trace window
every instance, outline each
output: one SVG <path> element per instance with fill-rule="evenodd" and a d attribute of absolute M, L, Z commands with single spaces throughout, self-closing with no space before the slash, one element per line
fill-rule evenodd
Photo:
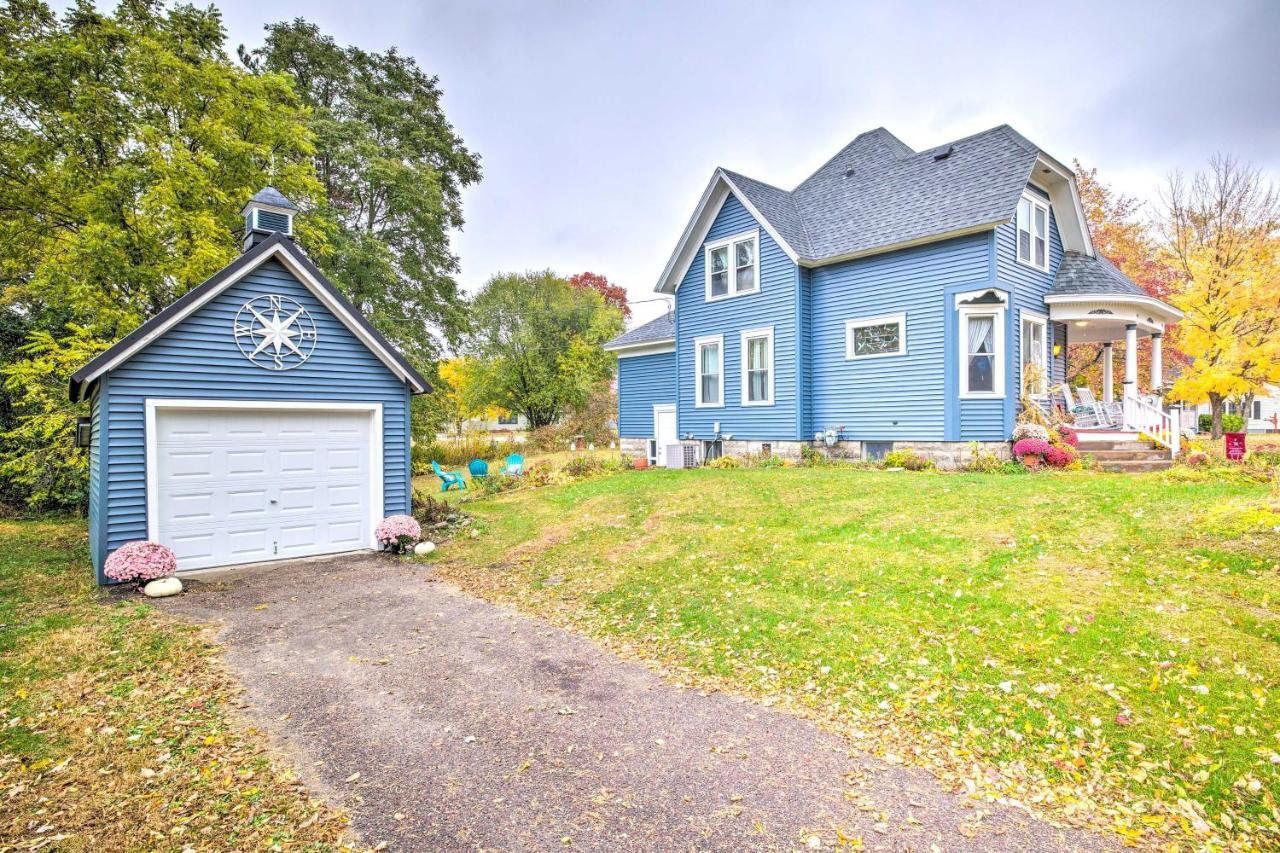
<path fill-rule="evenodd" d="M 958 312 L 959 391 L 961 398 L 1001 398 L 1005 397 L 1004 382 L 1004 321 L 1007 299 L 1001 290 L 989 290 L 958 294 L 956 300 Z"/>
<path fill-rule="evenodd" d="M 905 313 L 885 316 L 846 321 L 846 358 L 854 359 L 906 354 Z"/>
<path fill-rule="evenodd" d="M 755 292 L 759 289 L 758 272 L 758 231 L 753 231 L 708 244 L 705 249 L 706 275 L 706 299 L 713 300 Z"/>
<path fill-rule="evenodd" d="M 1017 257 L 1019 262 L 1048 271 L 1049 209 L 1048 203 L 1032 195 L 1022 195 L 1017 210 Z"/>
<path fill-rule="evenodd" d="M 504 426 L 509 426 L 518 425 L 519 421 L 519 417 L 518 414 L 510 413 L 500 414 L 497 419 L 497 424 Z"/>
<path fill-rule="evenodd" d="M 741 337 L 742 369 L 742 405 L 749 406 L 772 405 L 774 396 L 773 365 L 773 329 L 771 328 L 743 331 Z"/>
<path fill-rule="evenodd" d="M 1047 393 L 1049 374 L 1047 339 L 1047 322 L 1044 317 L 1022 311 L 1020 343 L 1021 349 L 1022 383 L 1024 391 L 1033 396 L 1042 396 Z"/>
<path fill-rule="evenodd" d="M 1252 408 L 1252 419 L 1257 420 L 1262 420 L 1262 405 L 1260 400 L 1254 400 Z"/>
<path fill-rule="evenodd" d="M 696 407 L 723 407 L 723 340 L 721 336 L 695 339 L 695 374 L 697 378 L 696 399 Z"/>

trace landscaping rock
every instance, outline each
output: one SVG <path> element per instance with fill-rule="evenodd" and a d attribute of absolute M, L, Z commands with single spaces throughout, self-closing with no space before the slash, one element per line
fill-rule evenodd
<path fill-rule="evenodd" d="M 436 544 L 427 540 L 419 543 L 414 547 L 414 555 L 423 556 L 430 554 L 436 550 Z"/>
<path fill-rule="evenodd" d="M 161 598 L 175 595 L 183 592 L 183 584 L 177 577 L 171 576 L 150 581 L 143 588 L 144 595 L 153 598 Z"/>

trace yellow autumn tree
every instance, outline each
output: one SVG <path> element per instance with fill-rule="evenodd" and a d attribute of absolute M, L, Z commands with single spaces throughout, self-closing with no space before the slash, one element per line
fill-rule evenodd
<path fill-rule="evenodd" d="M 1208 169 L 1187 180 L 1176 174 L 1170 177 L 1164 194 L 1165 210 L 1160 226 L 1164 253 L 1181 278 L 1170 294 L 1170 301 L 1186 315 L 1176 328 L 1177 345 L 1191 360 L 1170 391 L 1171 397 L 1193 404 L 1210 403 L 1214 437 L 1220 437 L 1226 400 L 1250 397 L 1268 383 L 1280 379 L 1280 346 L 1275 339 L 1280 327 L 1280 271 L 1277 267 L 1277 226 L 1280 221 L 1280 199 L 1261 173 L 1226 156 L 1211 159 Z"/>
<path fill-rule="evenodd" d="M 484 381 L 481 366 L 474 358 L 460 357 L 442 361 L 437 368 L 441 386 L 435 389 L 440 407 L 456 435 L 461 436 L 464 422 L 472 418 L 492 419 L 509 414 L 505 409 L 484 402 L 479 386 Z"/>

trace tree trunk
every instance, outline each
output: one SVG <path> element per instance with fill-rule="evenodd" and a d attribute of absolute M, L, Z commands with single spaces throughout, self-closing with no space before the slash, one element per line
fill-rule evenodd
<path fill-rule="evenodd" d="M 1250 392 L 1241 397 L 1241 408 L 1240 413 L 1243 419 L 1242 431 L 1248 432 L 1250 419 L 1256 394 L 1254 392 Z"/>
<path fill-rule="evenodd" d="M 1211 408 L 1211 417 L 1212 421 L 1211 432 L 1211 438 L 1216 440 L 1223 438 L 1223 431 L 1222 418 L 1224 407 L 1224 399 L 1222 395 L 1210 392 L 1209 397 Z"/>

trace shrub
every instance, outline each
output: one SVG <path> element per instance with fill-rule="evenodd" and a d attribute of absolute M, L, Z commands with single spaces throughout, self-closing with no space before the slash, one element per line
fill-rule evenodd
<path fill-rule="evenodd" d="M 970 448 L 972 455 L 969 461 L 964 465 L 962 470 L 972 473 L 994 473 L 1004 471 L 1008 463 L 996 454 L 980 448 L 976 442 L 971 442 Z"/>
<path fill-rule="evenodd" d="M 456 512 L 447 501 L 437 499 L 420 489 L 415 489 L 413 493 L 413 514 L 416 520 L 423 526 L 429 527 L 448 520 L 448 516 Z"/>
<path fill-rule="evenodd" d="M 572 456 L 560 470 L 570 478 L 583 478 L 599 472 L 601 468 L 601 461 L 592 455 L 585 454 Z"/>
<path fill-rule="evenodd" d="M 421 528 L 419 523 L 414 517 L 407 515 L 393 515 L 383 519 L 375 528 L 375 538 L 384 544 L 386 548 L 394 553 L 403 553 L 414 545 L 421 537 Z"/>
<path fill-rule="evenodd" d="M 911 471 L 931 470 L 936 467 L 935 463 L 931 460 L 921 456 L 912 449 L 901 449 L 889 451 L 882 460 L 885 468 L 901 468 Z"/>
<path fill-rule="evenodd" d="M 1012 437 L 1015 442 L 1024 439 L 1036 439 L 1048 442 L 1049 438 L 1049 432 L 1044 426 L 1034 423 L 1023 422 L 1017 424 L 1014 428 Z"/>
<path fill-rule="evenodd" d="M 1227 413 L 1223 413 L 1222 418 L 1222 426 L 1224 432 L 1240 432 L 1244 430 L 1244 419 L 1242 415 Z M 1198 427 L 1200 432 L 1207 433 L 1212 431 L 1212 414 L 1200 414 L 1198 420 Z"/>
<path fill-rule="evenodd" d="M 743 467 L 742 461 L 738 458 L 734 456 L 721 456 L 707 463 L 707 467 L 718 469 L 730 469 Z"/>
<path fill-rule="evenodd" d="M 415 476 L 431 473 L 430 463 L 434 461 L 443 466 L 453 466 L 466 465 L 475 459 L 490 459 L 501 458 L 510 452 L 509 446 L 493 441 L 484 432 L 470 432 L 459 438 L 442 441 L 433 440 L 415 443 L 411 450 L 412 469 Z"/>
<path fill-rule="evenodd" d="M 801 461 L 803 465 L 810 467 L 821 467 L 835 464 L 833 459 L 817 447 L 805 444 L 801 448 Z"/>
<path fill-rule="evenodd" d="M 1045 462 L 1054 467 L 1059 468 L 1065 468 L 1074 464 L 1078 461 L 1078 455 L 1074 449 L 1068 445 L 1050 445 L 1044 455 Z"/>
<path fill-rule="evenodd" d="M 104 575 L 109 579 L 124 583 L 132 583 L 141 586 L 152 580 L 169 576 L 175 573 L 177 568 L 176 557 L 172 550 L 162 544 L 147 540 L 140 540 L 127 543 L 108 556 L 104 565 Z"/>
<path fill-rule="evenodd" d="M 1249 451 L 1246 458 L 1247 462 L 1264 466 L 1275 467 L 1280 467 L 1280 449 L 1261 449 Z"/>
<path fill-rule="evenodd" d="M 1065 424 L 1060 424 L 1056 427 L 1061 444 L 1062 443 L 1073 448 L 1077 448 L 1079 443 L 1079 439 L 1077 431 L 1071 427 Z"/>

